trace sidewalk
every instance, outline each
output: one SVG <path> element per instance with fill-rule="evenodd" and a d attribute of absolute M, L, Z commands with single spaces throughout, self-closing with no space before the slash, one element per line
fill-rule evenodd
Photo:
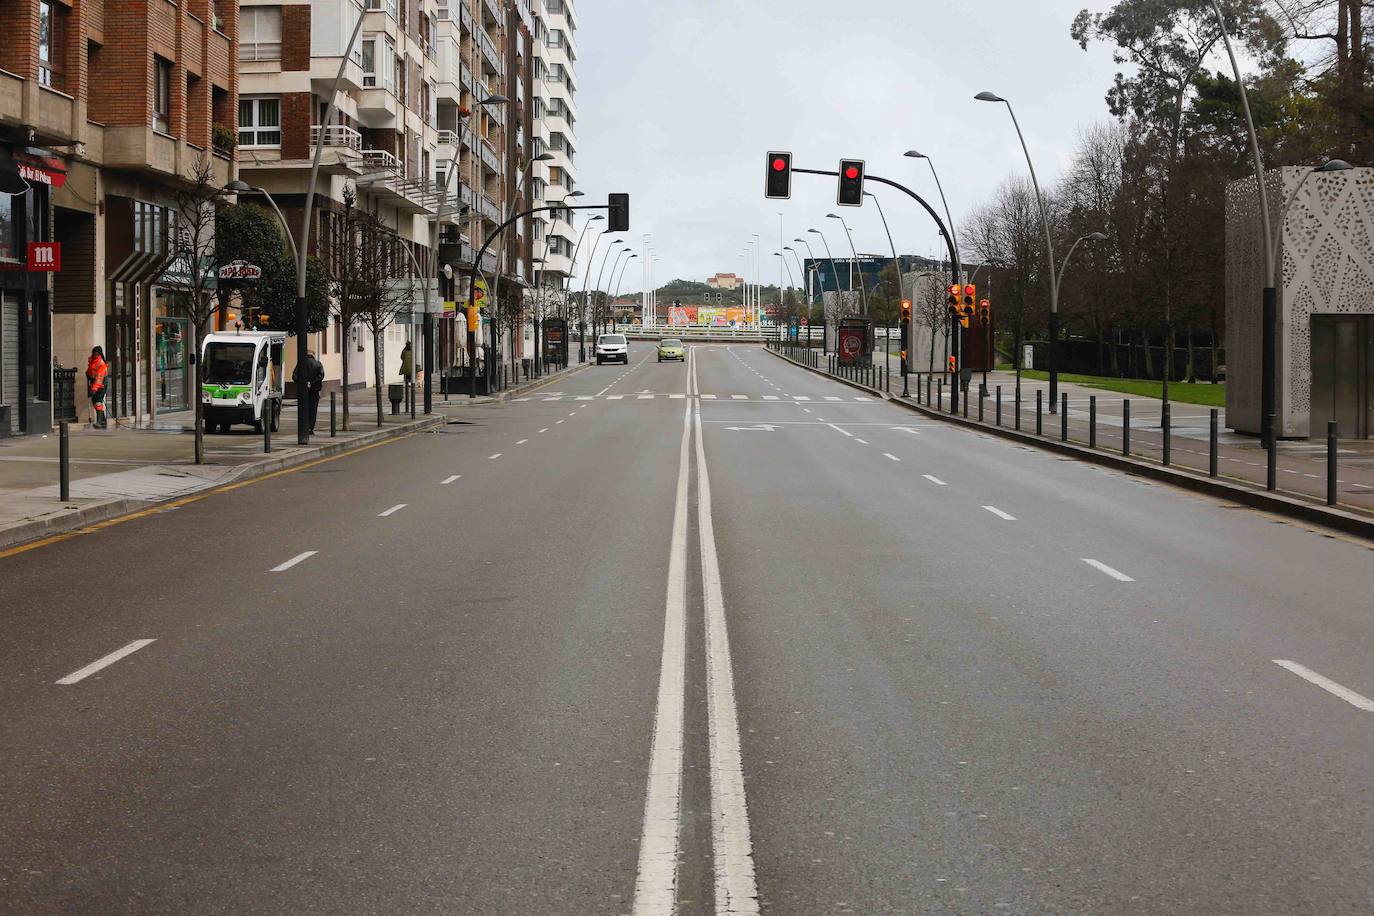
<path fill-rule="evenodd" d="M 1097 405 L 1097 447 L 1105 451 L 1120 452 L 1123 446 L 1124 402 L 1130 401 L 1130 444 L 1132 457 L 1163 463 L 1162 400 L 1061 382 L 1058 390 L 1069 397 L 1069 442 L 1084 445 L 1090 443 L 1090 406 L 1094 397 Z M 1278 451 L 1279 492 L 1324 501 L 1326 493 L 1326 440 L 1280 440 Z M 1170 465 L 1206 475 L 1209 471 L 1210 410 L 1208 406 L 1172 401 Z M 1338 444 L 1338 505 L 1374 513 L 1374 440 L 1341 439 Z M 1257 437 L 1226 430 L 1224 409 L 1218 408 L 1218 476 L 1264 488 L 1267 474 L 1267 457 Z M 1021 431 L 1032 434 L 1036 432 L 1036 391 L 1043 392 L 1043 437 L 1060 440 L 1063 432 L 1061 415 L 1049 413 L 1048 382 L 1022 378 Z M 991 372 L 984 407 L 984 422 L 996 425 L 996 386 L 1001 385 L 1003 427 L 1016 428 L 1015 373 Z M 978 376 L 970 386 L 969 418 L 978 418 Z M 946 389 L 941 397 L 932 397 L 932 405 L 948 413 L 951 393 Z M 911 400 L 917 400 L 913 376 Z M 924 402 L 924 386 L 919 397 Z"/>

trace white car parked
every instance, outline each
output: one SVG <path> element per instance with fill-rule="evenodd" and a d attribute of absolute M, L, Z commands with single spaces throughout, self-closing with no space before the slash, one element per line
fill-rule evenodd
<path fill-rule="evenodd" d="M 620 333 L 600 334 L 597 339 L 595 349 L 596 361 L 599 366 L 608 361 L 618 361 L 628 365 L 628 344 L 626 336 Z"/>

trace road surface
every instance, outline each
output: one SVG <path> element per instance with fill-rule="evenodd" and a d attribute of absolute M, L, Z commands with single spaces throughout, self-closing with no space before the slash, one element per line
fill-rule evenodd
<path fill-rule="evenodd" d="M 1374 558 L 1368 545 L 926 419 L 790 365 L 755 346 L 699 346 L 684 365 L 655 363 L 652 349 L 636 345 L 630 366 L 591 367 L 508 404 L 457 408 L 443 429 L 303 468 L 20 554 L 0 555 L 6 637 L 0 645 L 0 908 L 7 912 L 864 913 L 1370 913 L 1374 903 Z"/>

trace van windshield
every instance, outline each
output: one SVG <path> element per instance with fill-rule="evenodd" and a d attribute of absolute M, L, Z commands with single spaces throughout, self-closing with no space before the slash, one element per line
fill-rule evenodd
<path fill-rule="evenodd" d="M 600 339 L 600 343 L 605 344 L 618 345 L 627 343 L 624 334 L 605 334 Z"/>
<path fill-rule="evenodd" d="M 204 382 L 208 384 L 229 385 L 252 385 L 255 344 L 251 343 L 231 343 L 211 342 L 206 349 Z"/>

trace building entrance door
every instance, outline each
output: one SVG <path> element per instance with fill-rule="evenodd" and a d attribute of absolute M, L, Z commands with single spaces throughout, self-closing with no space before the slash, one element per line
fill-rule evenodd
<path fill-rule="evenodd" d="M 1323 437 L 1329 421 L 1336 420 L 1341 438 L 1370 438 L 1374 420 L 1374 316 L 1356 315 L 1313 315 L 1311 331 L 1312 349 L 1312 372 L 1311 437 Z"/>

